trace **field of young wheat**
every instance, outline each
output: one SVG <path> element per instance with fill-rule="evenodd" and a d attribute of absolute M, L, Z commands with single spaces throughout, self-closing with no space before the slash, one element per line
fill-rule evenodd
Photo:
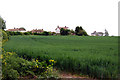
<path fill-rule="evenodd" d="M 101 78 L 116 78 L 118 73 L 118 37 L 100 37 L 84 36 L 80 37 L 82 36 L 11 36 L 9 41 L 4 44 L 3 46 L 6 51 L 16 52 L 18 55 L 30 60 L 33 58 L 37 58 L 41 60 L 46 60 L 54 59 L 56 62 L 55 67 L 60 69 L 63 70 L 75 73 L 87 75 L 92 77 Z"/>

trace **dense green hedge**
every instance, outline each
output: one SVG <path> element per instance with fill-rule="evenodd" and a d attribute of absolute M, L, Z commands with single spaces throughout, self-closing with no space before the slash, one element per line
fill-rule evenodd
<path fill-rule="evenodd" d="M 46 31 L 39 33 L 25 32 L 18 32 L 6 31 L 6 32 L 9 36 L 18 35 L 45 35 L 46 36 L 56 34 L 54 33 L 48 32 Z"/>

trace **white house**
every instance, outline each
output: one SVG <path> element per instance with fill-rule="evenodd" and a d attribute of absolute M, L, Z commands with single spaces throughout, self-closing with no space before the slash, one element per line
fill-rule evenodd
<path fill-rule="evenodd" d="M 60 33 L 60 29 L 63 28 L 64 29 L 68 29 L 68 27 L 64 26 L 66 27 L 61 27 L 57 26 L 57 28 L 55 30 L 58 35 Z"/>
<path fill-rule="evenodd" d="M 103 32 L 99 32 L 93 31 L 95 32 L 91 33 L 91 36 L 103 36 L 104 33 Z"/>

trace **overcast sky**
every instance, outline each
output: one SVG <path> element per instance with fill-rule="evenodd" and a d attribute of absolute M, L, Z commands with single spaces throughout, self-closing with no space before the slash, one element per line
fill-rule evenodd
<path fill-rule="evenodd" d="M 42 29 L 42 28 L 47 31 L 55 31 L 55 29 L 58 25 L 62 27 L 62 26 L 66 26 L 74 30 L 76 26 L 81 26 L 86 30 L 88 34 L 91 34 L 93 31 L 104 32 L 105 29 L 107 29 L 110 35 L 118 35 L 118 1 L 120 0 L 0 0 L 0 15 L 5 21 L 6 19 L 6 25 L 7 29 L 10 29 L 16 27 L 16 28 L 23 27 L 27 29 L 27 30 L 38 29 Z"/>

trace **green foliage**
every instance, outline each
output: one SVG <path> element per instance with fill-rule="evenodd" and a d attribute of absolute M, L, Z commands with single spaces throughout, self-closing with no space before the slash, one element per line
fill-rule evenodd
<path fill-rule="evenodd" d="M 20 29 L 22 29 L 27 30 L 23 27 L 20 27 Z"/>
<path fill-rule="evenodd" d="M 32 32 L 24 32 L 24 35 L 32 35 Z"/>
<path fill-rule="evenodd" d="M 6 29 L 6 23 L 0 15 L 0 29 Z"/>
<path fill-rule="evenodd" d="M 3 40 L 7 40 L 8 38 L 7 34 L 3 29 L 2 32 Z"/>
<path fill-rule="evenodd" d="M 3 43 L 7 41 L 8 41 L 9 37 L 5 31 L 3 29 L 2 31 L 2 41 Z"/>
<path fill-rule="evenodd" d="M 18 78 L 20 76 L 25 76 L 29 75 L 33 76 L 33 77 L 37 75 L 37 76 L 41 76 L 45 78 L 48 78 L 46 77 L 50 76 L 50 74 L 52 75 L 51 73 L 53 69 L 54 62 L 50 62 L 50 64 L 48 64 L 44 61 L 41 61 L 37 59 L 32 59 L 32 61 L 29 61 L 19 57 L 18 56 L 17 54 L 12 52 L 13 53 L 9 52 L 5 52 L 3 49 L 3 52 L 1 56 L 2 60 L 2 74 L 3 72 L 2 76 L 3 78 L 1 79 L 6 80 L 14 80 Z"/>
<path fill-rule="evenodd" d="M 23 54 L 26 58 L 27 59 L 31 60 L 33 58 L 38 58 L 38 60 L 44 61 L 45 59 L 46 63 L 49 63 L 48 60 L 52 59 L 57 61 L 54 67 L 61 68 L 59 69 L 64 70 L 80 74 L 88 75 L 92 77 L 101 78 L 115 78 L 117 77 L 118 69 L 118 37 L 98 37 L 86 36 L 88 37 L 80 36 L 82 37 L 76 36 L 36 36 L 12 36 L 8 42 L 4 45 L 5 50 L 8 51 L 12 51 L 16 52 L 19 56 L 23 56 Z"/>
<path fill-rule="evenodd" d="M 25 34 L 21 32 L 17 32 L 7 31 L 6 32 L 9 36 L 18 35 L 23 35 Z"/>
<path fill-rule="evenodd" d="M 47 36 L 50 34 L 50 33 L 46 31 L 45 31 L 41 34 Z"/>
<path fill-rule="evenodd" d="M 60 34 L 63 35 L 69 35 L 69 32 L 70 30 L 62 28 L 60 30 Z"/>
<path fill-rule="evenodd" d="M 14 35 L 23 35 L 23 33 L 21 32 L 14 32 Z"/>
<path fill-rule="evenodd" d="M 45 36 L 52 35 L 51 32 L 43 31 L 45 32 L 37 33 L 32 33 L 35 35 L 44 35 Z"/>
<path fill-rule="evenodd" d="M 51 35 L 55 35 L 57 33 L 53 32 L 52 31 Z"/>
<path fill-rule="evenodd" d="M 82 28 L 82 26 L 79 27 L 78 25 L 75 30 L 75 34 L 79 36 L 88 36 L 87 32 Z"/>
<path fill-rule="evenodd" d="M 72 30 L 70 30 L 70 33 L 76 33 Z"/>

